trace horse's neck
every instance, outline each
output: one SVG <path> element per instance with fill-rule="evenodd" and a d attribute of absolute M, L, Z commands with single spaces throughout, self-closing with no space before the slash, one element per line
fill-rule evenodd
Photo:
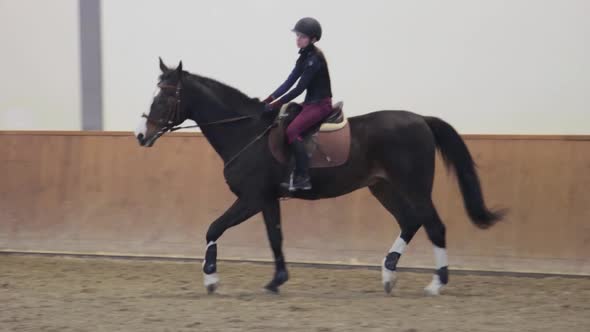
<path fill-rule="evenodd" d="M 260 110 L 255 109 L 257 104 L 235 102 L 231 105 L 221 105 L 214 100 L 210 99 L 211 96 L 197 91 L 190 107 L 191 119 L 201 126 L 201 131 L 215 150 L 226 163 L 232 158 L 247 144 L 253 140 L 259 135 L 271 124 L 272 119 L 261 118 L 255 113 L 262 110 L 262 105 L 260 105 Z M 224 123 L 206 125 L 208 123 L 232 119 L 236 120 Z M 251 118 L 237 120 L 236 117 L 251 116 Z"/>

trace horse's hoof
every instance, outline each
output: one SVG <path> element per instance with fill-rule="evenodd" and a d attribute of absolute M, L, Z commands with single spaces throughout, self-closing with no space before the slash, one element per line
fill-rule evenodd
<path fill-rule="evenodd" d="M 384 290 L 386 294 L 391 294 L 392 290 L 393 290 L 394 284 L 391 282 L 385 282 L 384 285 Z"/>
<path fill-rule="evenodd" d="M 383 266 L 382 267 L 382 281 L 386 294 L 391 294 L 392 291 L 395 285 L 397 280 L 397 276 L 396 271 L 394 271 L 390 270 Z"/>
<path fill-rule="evenodd" d="M 386 294 L 391 294 L 394 287 L 395 287 L 397 280 L 397 279 L 394 274 L 393 277 L 388 279 L 383 280 L 383 284 L 384 290 Z"/>
<path fill-rule="evenodd" d="M 444 286 L 440 281 L 439 276 L 434 274 L 433 279 L 429 285 L 424 288 L 424 292 L 426 296 L 436 296 L 440 295 L 440 291 L 443 287 Z"/>
<path fill-rule="evenodd" d="M 427 287 L 424 290 L 425 297 L 426 296 L 438 296 L 440 295 L 440 291 L 439 290 Z"/>
<path fill-rule="evenodd" d="M 274 294 L 279 294 L 279 288 L 271 283 L 270 283 L 264 287 L 264 288 L 267 293 Z"/>
<path fill-rule="evenodd" d="M 211 284 L 207 286 L 206 285 L 207 291 L 207 293 L 210 295 L 214 294 L 217 288 L 217 284 Z"/>
<path fill-rule="evenodd" d="M 208 294 L 213 294 L 216 290 L 218 286 L 219 278 L 216 272 L 212 274 L 204 274 L 204 284 L 207 290 Z"/>
<path fill-rule="evenodd" d="M 264 288 L 265 290 L 274 294 L 278 294 L 279 292 L 279 287 L 285 283 L 289 278 L 288 273 L 286 270 L 282 270 L 276 272 L 273 278 Z"/>

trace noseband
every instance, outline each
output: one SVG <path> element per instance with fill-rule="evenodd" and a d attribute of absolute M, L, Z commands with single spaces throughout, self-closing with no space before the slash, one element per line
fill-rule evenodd
<path fill-rule="evenodd" d="M 179 82 L 176 86 L 163 84 L 158 84 L 158 87 L 162 89 L 175 89 L 175 98 L 168 97 L 169 103 L 168 101 L 169 107 L 164 118 L 160 119 L 156 119 L 144 113 L 143 112 L 142 117 L 146 118 L 148 123 L 150 123 L 158 127 L 164 133 L 169 131 L 173 131 L 174 126 L 182 122 L 186 117 L 182 117 L 180 106 L 181 101 L 180 96 L 181 91 L 182 87 L 182 82 Z"/>

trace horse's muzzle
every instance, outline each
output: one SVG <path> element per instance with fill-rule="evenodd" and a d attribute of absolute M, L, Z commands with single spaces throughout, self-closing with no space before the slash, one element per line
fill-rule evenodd
<path fill-rule="evenodd" d="M 153 135 L 148 138 L 147 139 L 143 133 L 139 133 L 136 137 L 141 147 L 152 147 L 157 139 L 162 136 L 163 132 L 160 132 L 155 135 Z"/>
<path fill-rule="evenodd" d="M 136 137 L 140 146 L 145 146 L 146 141 L 144 137 L 144 134 L 143 133 L 139 133 Z"/>

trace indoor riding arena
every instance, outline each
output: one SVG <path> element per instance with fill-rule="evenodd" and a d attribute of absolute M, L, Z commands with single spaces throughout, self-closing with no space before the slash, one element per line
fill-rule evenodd
<path fill-rule="evenodd" d="M 112 0 L 0 1 L 0 35 L 3 67 L 0 92 L 0 331 L 590 331 L 590 27 L 588 1 L 519 0 L 511 2 L 454 0 L 413 2 L 381 0 L 340 2 L 303 0 L 293 3 L 268 1 L 118 1 Z M 325 167 L 311 162 L 311 194 L 283 191 L 271 198 L 280 202 L 280 222 L 269 227 L 272 213 L 265 207 L 235 213 L 239 201 L 255 206 L 254 194 L 274 177 L 266 169 L 288 171 L 289 166 L 269 157 L 268 131 L 253 132 L 247 124 L 270 117 L 227 116 L 196 105 L 227 105 L 237 93 L 227 85 L 252 98 L 264 99 L 286 79 L 299 55 L 292 26 L 303 16 L 320 20 L 324 34 L 318 44 L 328 61 L 334 103 L 342 101 L 350 152 L 343 165 Z M 370 126 L 361 121 L 382 110 L 404 110 L 441 119 L 461 135 L 445 141 L 433 126 L 427 137 L 439 149 L 435 156 L 431 199 L 442 222 L 442 248 L 426 222 L 407 240 L 401 219 L 422 215 L 420 205 L 411 194 L 395 194 L 391 206 L 375 193 L 377 184 L 420 186 L 421 178 L 395 176 L 384 168 L 370 168 L 362 185 L 352 188 L 355 175 L 333 176 L 356 162 L 353 155 L 366 140 L 358 135 L 361 126 L 367 138 L 391 124 L 391 137 L 401 137 L 401 146 L 368 144 L 368 151 L 391 149 L 390 160 L 396 165 L 408 164 L 412 175 L 429 163 L 428 156 L 412 165 L 408 156 L 422 149 L 421 141 L 408 138 L 422 127 L 401 121 Z M 469 168 L 455 166 L 462 139 L 476 165 L 477 175 L 465 175 Z M 497 213 L 498 221 L 485 227 L 474 222 L 473 203 Z M 330 164 L 330 131 L 322 127 L 311 139 Z M 199 83 L 205 94 L 217 103 L 200 102 L 189 94 Z M 273 288 L 283 262 L 276 254 L 281 249 L 289 276 Z M 171 132 L 159 115 L 169 113 L 180 119 Z M 483 201 L 469 198 L 470 186 L 479 181 Z M 350 184 L 350 191 L 320 195 L 321 190 Z M 166 91 L 170 73 L 180 73 L 172 91 Z M 392 253 L 400 263 L 388 269 Z M 214 114 L 208 123 L 200 122 L 206 114 Z M 227 229 L 215 229 L 227 220 Z"/>

